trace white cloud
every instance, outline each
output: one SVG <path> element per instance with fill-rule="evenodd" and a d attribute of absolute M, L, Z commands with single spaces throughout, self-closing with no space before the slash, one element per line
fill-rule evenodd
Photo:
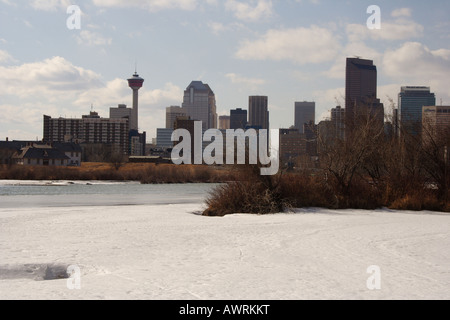
<path fill-rule="evenodd" d="M 102 46 L 103 45 L 111 45 L 112 43 L 112 38 L 106 38 L 99 34 L 99 33 L 88 31 L 90 30 L 82 30 L 79 35 L 80 36 L 76 36 L 78 44 L 84 44 L 89 46 L 98 45 Z"/>
<path fill-rule="evenodd" d="M 254 22 L 255 21 L 272 16 L 273 12 L 273 5 L 271 0 L 253 0 L 247 1 L 227 0 L 225 3 L 226 10 L 233 12 L 233 13 L 237 19 Z"/>
<path fill-rule="evenodd" d="M 315 26 L 308 28 L 286 29 L 278 30 L 272 29 L 259 39 L 254 41 L 248 40 L 242 43 L 236 54 L 237 58 L 245 60 L 273 60 L 278 61 L 287 60 L 298 64 L 319 63 L 332 60 L 336 56 L 340 49 L 340 45 L 336 37 L 330 30 Z"/>
<path fill-rule="evenodd" d="M 267 82 L 263 79 L 255 78 L 250 78 L 246 77 L 233 73 L 229 73 L 224 76 L 229 79 L 233 84 L 242 85 L 246 87 L 246 89 L 255 90 L 260 86 L 265 84 Z"/>
<path fill-rule="evenodd" d="M 115 0 L 93 0 L 94 5 L 101 7 L 136 7 L 144 9 L 153 12 L 170 9 L 193 10 L 198 6 L 198 0 L 135 0 L 131 1 Z M 216 3 L 213 1 L 207 0 L 206 3 Z"/>
<path fill-rule="evenodd" d="M 369 30 L 366 25 L 358 24 L 351 24 L 347 25 L 346 30 L 348 36 L 351 41 L 358 41 L 366 39 L 381 40 L 404 40 L 408 39 L 421 37 L 423 36 L 424 28 L 423 26 L 409 19 L 405 18 L 399 18 L 394 21 L 382 21 L 380 30 Z"/>
<path fill-rule="evenodd" d="M 15 60 L 9 53 L 3 50 L 0 50 L 0 63 L 7 62 L 14 62 Z"/>
<path fill-rule="evenodd" d="M 383 72 L 393 80 L 402 81 L 403 85 L 420 85 L 431 86 L 433 91 L 436 91 L 437 94 L 444 95 L 447 100 L 450 96 L 450 88 L 448 85 L 448 74 L 450 74 L 450 49 L 431 50 L 426 46 L 417 42 L 407 42 L 399 48 L 395 50 L 388 50 L 384 55 L 382 67 Z"/>
<path fill-rule="evenodd" d="M 241 29 L 245 27 L 242 23 L 235 22 L 228 24 L 226 24 L 218 22 L 213 22 L 211 21 L 207 24 L 209 29 L 212 33 L 216 35 L 220 35 L 222 33 L 229 31 L 235 31 Z"/>
<path fill-rule="evenodd" d="M 360 56 L 358 57 L 374 60 L 375 62 L 379 61 L 382 57 L 382 53 L 377 52 L 376 50 L 368 46 L 362 42 L 349 42 L 345 47 L 342 51 L 341 49 L 339 56 L 334 64 L 331 69 L 323 73 L 328 77 L 334 79 L 345 79 L 346 58 L 349 57 Z"/>
<path fill-rule="evenodd" d="M 50 11 L 55 11 L 58 9 L 68 9 L 66 8 L 72 4 L 69 0 L 32 0 L 30 4 L 33 8 L 37 10 Z"/>
<path fill-rule="evenodd" d="M 2 99 L 0 106 L 3 116 L 0 120 L 0 136 L 9 137 L 13 139 L 34 139 L 37 133 L 42 133 L 42 118 L 44 114 L 54 117 L 73 117 L 80 118 L 82 114 L 87 114 L 92 103 L 102 117 L 109 117 L 109 107 L 123 103 L 130 106 L 132 101 L 132 95 L 126 79 L 117 78 L 107 82 L 102 81 L 101 76 L 93 71 L 75 65 L 61 57 L 55 57 L 41 61 L 14 66 L 0 66 L 0 95 Z M 142 115 L 140 123 L 141 129 L 148 132 L 151 137 L 154 130 L 164 122 L 164 112 L 154 110 L 164 110 L 165 106 L 179 104 L 183 96 L 183 89 L 171 83 L 166 83 L 163 87 L 150 90 L 144 87 L 140 92 L 140 114 Z"/>
<path fill-rule="evenodd" d="M 407 42 L 399 48 L 395 50 L 390 50 L 386 52 L 383 62 L 383 66 L 386 74 L 394 78 L 420 78 L 425 76 L 437 78 L 443 77 L 447 78 L 450 71 L 450 50 L 447 49 L 431 50 L 426 46 L 417 42 Z"/>
<path fill-rule="evenodd" d="M 68 92 L 77 92 L 101 85 L 100 76 L 92 71 L 75 66 L 68 61 L 61 57 L 54 57 L 40 62 L 30 63 L 23 64 L 19 66 L 5 67 L 0 66 L 0 94 L 5 94 L 15 96 L 21 98 L 32 98 L 43 97 L 47 100 L 55 99 L 56 102 L 61 98 L 67 96 Z"/>
<path fill-rule="evenodd" d="M 395 9 L 391 14 L 392 17 L 400 17 L 404 16 L 405 17 L 411 17 L 412 14 L 412 10 L 409 8 L 398 8 L 400 9 Z"/>

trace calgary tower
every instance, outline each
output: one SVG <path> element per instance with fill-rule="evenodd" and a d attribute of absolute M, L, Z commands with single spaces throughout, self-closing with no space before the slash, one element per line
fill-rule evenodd
<path fill-rule="evenodd" d="M 132 77 L 132 78 L 128 79 L 128 82 L 129 86 L 133 91 L 133 100 L 132 115 L 130 121 L 130 130 L 134 130 L 138 131 L 138 103 L 139 105 L 138 98 L 138 91 L 142 88 L 144 81 L 144 79 L 138 76 L 137 71 L 136 71 Z"/>

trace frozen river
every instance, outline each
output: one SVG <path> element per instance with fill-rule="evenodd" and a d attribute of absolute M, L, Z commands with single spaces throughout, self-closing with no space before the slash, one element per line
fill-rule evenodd
<path fill-rule="evenodd" d="M 224 300 L 372 299 L 450 299 L 450 215 L 436 212 L 421 212 L 393 211 L 385 209 L 372 211 L 352 210 L 299 209 L 294 213 L 261 216 L 240 214 L 219 218 L 212 218 L 196 215 L 204 206 L 204 199 L 212 185 L 147 185 L 86 182 L 82 183 L 14 182 L 0 182 L 0 299 L 201 299 Z M 60 278 L 69 266 L 77 266 L 81 286 L 75 288 L 72 279 Z"/>
<path fill-rule="evenodd" d="M 116 182 L 100 181 L 22 181 L 0 180 L 0 208 L 34 207 L 38 208 L 49 207 L 92 206 L 158 205 L 202 202 L 215 185 L 207 184 L 179 184 L 143 185 L 139 183 L 131 182 L 120 183 Z"/>

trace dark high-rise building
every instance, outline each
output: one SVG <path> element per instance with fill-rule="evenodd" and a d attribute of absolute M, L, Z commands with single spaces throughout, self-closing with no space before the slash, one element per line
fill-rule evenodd
<path fill-rule="evenodd" d="M 336 137 L 342 140 L 344 139 L 345 135 L 345 109 L 340 106 L 336 106 L 338 107 L 332 109 L 331 112 L 331 121 L 333 126 L 334 126 L 336 134 Z"/>
<path fill-rule="evenodd" d="M 247 110 L 244 110 L 240 108 L 233 110 L 230 111 L 230 129 L 236 130 L 239 129 L 245 129 L 248 123 L 247 118 L 248 118 L 248 114 Z"/>
<path fill-rule="evenodd" d="M 363 116 L 368 113 L 371 117 L 376 119 L 376 123 L 382 127 L 384 122 L 384 107 L 377 98 L 377 69 L 372 60 L 368 60 L 357 58 L 347 58 L 346 69 L 346 101 L 345 110 L 346 124 L 346 132 L 350 133 L 354 129 L 356 117 L 361 115 Z"/>
<path fill-rule="evenodd" d="M 436 106 L 436 101 L 435 94 L 430 92 L 430 87 L 416 86 L 407 86 L 401 88 L 401 93 L 400 91 L 398 101 L 399 109 L 398 116 L 400 125 L 404 133 L 415 135 L 419 134 L 422 123 L 422 108 L 425 106 Z"/>
<path fill-rule="evenodd" d="M 301 132 L 299 133 L 304 133 L 304 125 L 306 124 L 315 123 L 315 109 L 316 107 L 315 102 L 295 102 L 295 128 Z"/>
<path fill-rule="evenodd" d="M 256 129 L 269 129 L 269 121 L 268 100 L 268 96 L 249 96 L 249 126 Z"/>

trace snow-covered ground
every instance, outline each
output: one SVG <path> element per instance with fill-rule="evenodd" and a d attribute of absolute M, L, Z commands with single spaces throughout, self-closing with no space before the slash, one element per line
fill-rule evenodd
<path fill-rule="evenodd" d="M 296 213 L 262 216 L 237 215 L 220 218 L 208 218 L 193 214 L 202 208 L 201 204 L 179 204 L 160 206 L 125 206 L 44 208 L 0 208 L 0 299 L 290 299 L 450 299 L 450 215 L 441 213 L 392 212 L 387 210 L 372 211 L 305 209 Z M 81 289 L 68 289 L 67 283 L 75 285 L 75 279 L 42 280 L 50 273 L 55 278 L 70 265 L 77 265 L 81 271 Z M 368 290 L 367 279 L 375 274 L 366 273 L 372 264 L 380 267 L 381 290 Z"/>
<path fill-rule="evenodd" d="M 387 210 L 374 211 L 305 209 L 295 213 L 263 216 L 237 215 L 220 218 L 208 218 L 193 214 L 202 209 L 202 203 L 193 204 L 126 206 L 90 206 L 39 208 L 0 208 L 0 299 L 252 299 L 450 299 L 450 215 L 441 213 L 392 212 Z M 58 278 L 69 265 L 77 265 L 81 271 L 81 289 L 68 289 L 67 284 L 75 284 L 74 279 L 42 280 L 46 278 Z M 380 267 L 381 290 L 368 290 L 367 279 L 373 275 L 366 272 L 372 264 Z"/>

